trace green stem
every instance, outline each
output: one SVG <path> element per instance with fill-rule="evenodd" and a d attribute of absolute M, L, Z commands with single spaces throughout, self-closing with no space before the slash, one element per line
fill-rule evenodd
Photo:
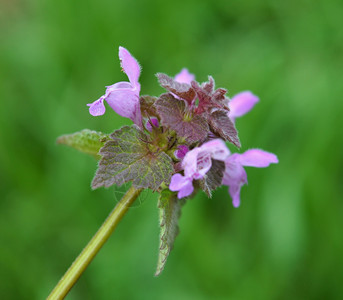
<path fill-rule="evenodd" d="M 142 190 L 131 187 L 117 204 L 100 228 L 70 267 L 47 298 L 48 300 L 63 299 L 68 293 L 101 248 L 107 240 L 129 208 L 136 199 Z"/>

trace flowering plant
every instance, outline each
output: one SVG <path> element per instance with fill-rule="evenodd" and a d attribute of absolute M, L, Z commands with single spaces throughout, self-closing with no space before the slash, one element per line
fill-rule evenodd
<path fill-rule="evenodd" d="M 160 249 L 156 275 L 160 274 L 164 267 L 178 231 L 178 220 L 181 208 L 186 199 L 194 196 L 201 189 L 210 197 L 213 190 L 222 185 L 227 185 L 235 208 L 240 205 L 240 191 L 242 186 L 247 183 L 247 175 L 243 166 L 266 167 L 273 163 L 278 163 L 277 157 L 273 154 L 257 149 L 251 149 L 243 153 L 231 153 L 225 141 L 240 149 L 241 145 L 235 125 L 235 119 L 250 111 L 260 99 L 249 91 L 241 92 L 230 100 L 227 95 L 227 89 L 215 88 L 215 81 L 210 75 L 207 82 L 200 84 L 195 81 L 195 76 L 184 69 L 173 78 L 161 73 L 156 74 L 159 84 L 167 91 L 158 97 L 141 95 L 139 80 L 141 69 L 135 58 L 124 47 L 119 47 L 119 56 L 123 70 L 129 78 L 129 82 L 119 82 L 107 87 L 105 94 L 89 105 L 90 115 L 99 116 L 105 113 L 105 101 L 117 114 L 131 119 L 135 124 L 126 126 L 109 134 L 86 130 L 70 135 L 61 136 L 58 141 L 100 158 L 97 171 L 92 182 L 92 189 L 132 182 L 131 196 L 134 200 L 142 189 L 151 189 L 159 194 L 158 207 L 160 211 Z"/>

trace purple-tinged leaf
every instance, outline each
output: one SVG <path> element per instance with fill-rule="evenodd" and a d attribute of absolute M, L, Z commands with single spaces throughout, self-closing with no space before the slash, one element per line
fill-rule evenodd
<path fill-rule="evenodd" d="M 181 83 L 168 76 L 165 74 L 161 73 L 157 73 L 157 77 L 161 86 L 170 92 L 179 97 L 187 101 L 190 106 L 196 95 L 195 91 L 194 90 L 189 84 L 185 83 Z"/>
<path fill-rule="evenodd" d="M 179 200 L 176 193 L 169 190 L 170 189 L 166 189 L 161 192 L 158 202 L 159 213 L 160 233 L 159 253 L 158 258 L 158 262 L 156 271 L 155 276 L 161 275 L 160 274 L 164 268 L 164 267 L 169 254 L 173 247 L 175 239 L 179 232 L 178 221 L 181 214 L 181 208 L 185 202 L 183 199 Z"/>
<path fill-rule="evenodd" d="M 209 81 L 208 82 L 204 82 L 202 85 L 202 89 L 207 93 L 209 94 L 213 92 L 214 88 L 215 85 L 214 80 L 212 76 L 210 76 L 208 77 Z"/>
<path fill-rule="evenodd" d="M 241 146 L 238 136 L 238 133 L 236 129 L 234 124 L 228 116 L 226 111 L 220 110 L 216 110 L 218 111 L 213 112 L 208 118 L 211 130 L 222 138 L 227 141 L 229 141 L 235 145 L 236 147 L 240 148 Z"/>
<path fill-rule="evenodd" d="M 214 82 L 213 78 L 209 75 L 209 81 L 204 83 L 200 86 L 196 81 L 192 81 L 191 85 L 196 92 L 199 101 L 198 105 L 195 110 L 196 114 L 201 114 L 207 111 L 211 111 L 213 109 L 228 109 L 227 104 L 229 100 L 225 95 L 227 91 L 221 88 L 214 90 Z"/>
<path fill-rule="evenodd" d="M 149 151 L 149 141 L 147 136 L 135 125 L 130 127 L 126 126 L 116 131 L 110 136 L 111 140 L 107 141 L 100 151 L 102 158 L 99 164 L 98 169 L 92 183 L 92 188 L 95 189 L 103 186 L 108 187 L 114 184 L 121 185 L 131 180 L 136 188 L 150 188 L 156 191 L 162 183 L 169 184 L 171 176 L 174 172 L 171 158 L 165 153 L 159 151 L 155 152 Z"/>
<path fill-rule="evenodd" d="M 186 114 L 185 109 L 185 103 L 176 99 L 170 94 L 163 94 L 156 102 L 156 109 L 161 119 L 162 125 L 166 126 L 175 131 L 179 136 L 184 137 L 187 141 L 191 143 L 195 142 L 202 141 L 207 137 L 209 131 L 209 127 L 206 119 L 199 115 L 191 116 Z"/>
<path fill-rule="evenodd" d="M 225 168 L 225 164 L 224 162 L 212 159 L 212 166 L 210 170 L 206 173 L 204 178 L 198 181 L 200 187 L 210 198 L 212 195 L 212 191 L 222 185 L 222 181 L 224 174 Z"/>
<path fill-rule="evenodd" d="M 82 131 L 71 134 L 60 136 L 57 140 L 57 144 L 64 144 L 80 151 L 81 152 L 89 154 L 93 156 L 98 159 L 101 159 L 98 153 L 101 147 L 103 147 L 106 141 L 109 140 L 109 135 L 99 132 L 94 131 L 87 129 L 82 130 Z"/>
<path fill-rule="evenodd" d="M 159 98 L 155 97 L 146 95 L 140 97 L 140 107 L 142 116 L 146 117 L 150 117 L 154 116 L 157 117 L 158 115 L 157 116 L 155 105 L 154 107 L 155 101 Z"/>

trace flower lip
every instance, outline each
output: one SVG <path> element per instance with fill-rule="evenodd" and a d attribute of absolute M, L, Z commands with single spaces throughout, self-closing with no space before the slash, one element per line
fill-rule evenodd
<path fill-rule="evenodd" d="M 222 182 L 223 185 L 229 186 L 229 193 L 233 201 L 234 208 L 240 206 L 240 191 L 242 186 L 247 183 L 247 175 L 245 170 L 242 166 L 250 166 L 262 168 L 267 167 L 272 163 L 278 163 L 278 159 L 276 155 L 259 149 L 251 149 L 241 154 L 237 153 L 230 155 L 225 161 L 225 170 Z"/>

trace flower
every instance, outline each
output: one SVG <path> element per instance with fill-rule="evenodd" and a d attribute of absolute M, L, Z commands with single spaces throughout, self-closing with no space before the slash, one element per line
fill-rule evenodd
<path fill-rule="evenodd" d="M 174 80 L 180 83 L 185 83 L 190 84 L 191 82 L 191 81 L 195 80 L 195 75 L 190 73 L 189 72 L 187 68 L 183 68 L 180 73 L 176 74 L 174 78 Z"/>
<path fill-rule="evenodd" d="M 255 95 L 249 91 L 243 91 L 245 92 L 241 92 L 233 97 L 229 103 L 229 108 L 230 110 L 228 114 L 232 121 L 235 122 L 235 118 L 243 116 L 245 114 L 250 111 L 259 100 L 259 98 Z"/>
<path fill-rule="evenodd" d="M 200 179 L 204 178 L 205 174 L 209 171 L 212 165 L 212 159 L 223 161 L 229 156 L 230 152 L 223 141 L 219 139 L 215 139 L 205 143 L 201 146 L 197 147 L 186 153 L 186 154 L 182 162 L 182 167 L 184 170 L 184 176 L 178 173 L 173 175 L 169 187 L 170 191 L 178 191 L 178 199 L 191 195 L 194 189 L 193 185 L 192 183 L 193 179 Z"/>
<path fill-rule="evenodd" d="M 104 95 L 94 102 L 88 105 L 90 114 L 94 116 L 104 115 L 105 111 L 104 101 L 105 99 L 112 109 L 120 115 L 124 117 L 130 118 L 133 122 L 139 126 L 141 126 L 142 120 L 139 101 L 140 86 L 138 79 L 140 75 L 141 69 L 136 59 L 123 47 L 119 47 L 119 57 L 121 62 L 121 66 L 123 70 L 127 75 L 129 79 L 129 82 L 119 82 L 107 87 L 105 95 Z"/>
<path fill-rule="evenodd" d="M 225 170 L 223 179 L 222 184 L 229 186 L 229 193 L 233 201 L 233 206 L 237 208 L 240 204 L 240 190 L 243 185 L 247 183 L 247 176 L 246 172 L 242 166 L 249 166 L 262 168 L 263 167 L 268 167 L 272 163 L 278 163 L 278 159 L 276 155 L 259 149 L 251 149 L 241 154 L 236 153 L 227 157 L 225 161 Z"/>
<path fill-rule="evenodd" d="M 177 150 L 174 151 L 174 156 L 179 159 L 183 159 L 184 158 L 186 154 L 189 150 L 188 146 L 184 145 L 179 145 L 177 149 Z"/>

